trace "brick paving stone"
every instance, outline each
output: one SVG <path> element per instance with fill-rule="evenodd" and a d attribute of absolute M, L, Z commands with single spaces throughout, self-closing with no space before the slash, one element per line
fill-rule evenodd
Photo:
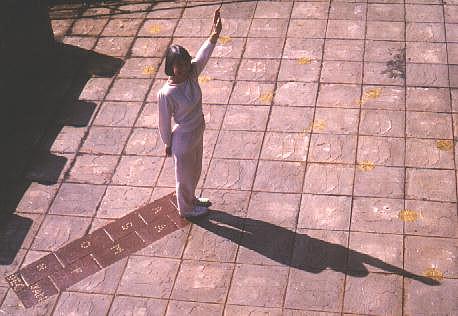
<path fill-rule="evenodd" d="M 361 163 L 365 161 L 370 161 L 376 165 L 393 166 L 404 166 L 405 152 L 405 141 L 401 138 L 382 137 L 366 136 L 359 136 L 358 143 L 357 162 Z"/>
<path fill-rule="evenodd" d="M 400 199 L 358 197 L 353 199 L 353 203 L 351 223 L 351 229 L 356 231 L 380 233 L 386 233 L 401 234 L 403 231 L 403 221 L 400 220 L 399 215 L 404 208 L 404 200 Z"/>
<path fill-rule="evenodd" d="M 342 135 L 320 134 L 311 134 L 310 151 L 308 157 L 308 161 L 313 162 L 340 163 L 354 163 L 356 155 L 356 149 L 357 137 L 350 135 Z"/>
<path fill-rule="evenodd" d="M 262 56 L 265 58 L 278 58 L 282 57 L 282 49 L 284 41 L 284 38 L 271 38 L 266 37 L 262 38 L 248 38 L 246 45 L 245 51 L 243 55 L 244 58 L 260 58 L 260 53 L 262 50 Z"/>
<path fill-rule="evenodd" d="M 219 130 L 221 127 L 221 125 L 225 115 L 227 107 L 225 106 L 204 104 L 203 106 L 203 110 L 205 121 L 205 126 L 206 130 Z"/>
<path fill-rule="evenodd" d="M 111 56 L 123 57 L 126 56 L 133 41 L 133 37 L 103 37 L 98 40 L 97 44 L 94 49 L 95 52 Z"/>
<path fill-rule="evenodd" d="M 322 58 L 323 44 L 324 39 L 307 39 L 287 38 L 284 48 L 283 54 L 282 58 L 288 59 L 309 58 L 315 60 L 319 60 Z"/>
<path fill-rule="evenodd" d="M 362 110 L 361 113 L 359 132 L 364 135 L 380 136 L 403 137 L 405 136 L 405 122 L 404 113 L 400 111 L 371 110 L 370 110 Z M 413 121 L 407 119 L 408 124 Z"/>
<path fill-rule="evenodd" d="M 329 18 L 335 20 L 364 20 L 366 16 L 366 4 L 362 3 L 353 3 L 337 2 L 331 4 L 329 14 Z"/>
<path fill-rule="evenodd" d="M 384 3 L 384 4 L 368 4 L 367 18 L 368 20 L 381 21 L 404 21 L 404 6 L 401 4 L 389 4 Z"/>
<path fill-rule="evenodd" d="M 445 42 L 445 31 L 443 23 L 425 23 L 427 22 L 417 23 L 409 22 L 406 26 L 406 40 L 409 41 L 435 42 Z"/>
<path fill-rule="evenodd" d="M 108 186 L 105 194 L 98 210 L 97 211 L 97 217 L 106 218 L 119 218 L 133 211 L 143 205 L 147 203 L 152 192 L 152 189 L 148 188 L 141 188 L 126 186 Z"/>
<path fill-rule="evenodd" d="M 447 66 L 438 64 L 418 64 L 408 63 L 406 70 L 407 86 L 419 86 L 442 87 L 447 87 L 449 84 L 447 73 Z"/>
<path fill-rule="evenodd" d="M 317 108 L 315 112 L 314 124 L 312 126 L 314 133 L 320 133 L 343 134 L 356 134 L 358 128 L 359 110 L 353 109 L 320 108 Z"/>
<path fill-rule="evenodd" d="M 164 146 L 160 137 L 159 130 L 155 129 L 135 128 L 132 132 L 126 145 L 125 152 L 128 155 L 141 155 L 164 156 Z"/>
<path fill-rule="evenodd" d="M 442 150 L 438 148 L 436 140 L 422 139 L 418 139 L 410 138 L 406 140 L 406 166 L 412 167 L 425 168 L 433 168 L 450 169 L 454 169 L 454 156 L 453 151 Z"/>
<path fill-rule="evenodd" d="M 456 179 L 453 171 L 449 170 L 416 169 L 412 168 L 408 168 L 406 171 L 406 197 L 409 199 L 434 200 L 456 202 L 456 196 L 455 189 L 456 187 Z"/>
<path fill-rule="evenodd" d="M 313 310 L 332 311 L 337 312 L 341 310 L 343 292 L 344 288 L 344 275 L 335 271 L 329 270 L 321 271 L 304 271 L 297 269 L 291 269 L 285 301 L 285 307 L 289 308 L 309 310 Z"/>
<path fill-rule="evenodd" d="M 345 39 L 364 39 L 365 21 L 349 20 L 345 20 L 331 19 L 333 20 L 328 20 L 328 24 L 326 34 L 326 38 Z"/>
<path fill-rule="evenodd" d="M 154 38 L 138 37 L 134 42 L 131 50 L 133 56 L 152 57 L 162 57 L 166 49 L 170 43 L 170 38 Z"/>
<path fill-rule="evenodd" d="M 102 185 L 80 184 L 64 183 L 59 190 L 49 211 L 49 214 L 67 215 L 86 216 L 92 217 L 95 213 L 97 207 L 105 191 L 106 187 Z"/>
<path fill-rule="evenodd" d="M 160 298 L 168 298 L 172 290 L 173 283 L 179 266 L 179 261 L 173 259 L 163 258 L 143 257 L 137 256 L 130 257 L 126 268 L 120 282 L 117 293 L 138 296 Z"/>
<path fill-rule="evenodd" d="M 317 107 L 352 108 L 359 108 L 358 100 L 360 99 L 361 92 L 361 88 L 359 85 L 337 84 L 320 84 L 320 90 L 319 88 L 317 103 L 316 102 Z"/>
<path fill-rule="evenodd" d="M 170 300 L 167 310 L 166 315 L 169 316 L 178 316 L 182 315 L 199 316 L 204 316 L 221 315 L 223 311 L 223 305 L 206 303 L 192 302 L 178 301 Z"/>
<path fill-rule="evenodd" d="M 279 83 L 275 92 L 274 103 L 275 105 L 286 106 L 304 106 L 313 107 L 315 103 L 317 91 L 318 87 L 316 83 L 290 82 L 284 83 Z"/>
<path fill-rule="evenodd" d="M 265 222 L 285 228 L 294 228 L 296 225 L 296 219 L 299 212 L 300 194 L 265 193 L 267 192 L 254 192 L 251 197 L 247 215 L 248 218 Z"/>
<path fill-rule="evenodd" d="M 120 18 L 122 19 L 113 19 L 108 22 L 101 34 L 103 36 L 135 36 L 141 24 L 142 20 L 132 19 L 126 19 Z"/>
<path fill-rule="evenodd" d="M 451 116 L 447 114 L 441 113 L 415 112 L 407 112 L 407 136 L 412 137 L 432 138 L 445 139 L 452 139 Z"/>
<path fill-rule="evenodd" d="M 310 230 L 301 228 L 296 231 L 295 243 L 293 251 L 291 266 L 298 270 L 301 270 L 316 273 L 320 271 L 328 271 L 332 270 L 337 271 L 344 271 L 348 252 L 347 246 L 348 242 L 348 232 L 323 230 Z"/>
<path fill-rule="evenodd" d="M 386 167 L 378 166 L 371 170 L 365 171 L 358 167 L 357 166 L 355 177 L 354 194 L 358 196 L 385 197 L 402 198 L 404 195 L 404 181 L 405 177 L 404 172 L 404 168 L 392 167 Z"/>
<path fill-rule="evenodd" d="M 237 67 L 240 61 L 239 59 L 227 58 L 212 58 L 207 62 L 205 69 L 202 73 L 202 78 L 208 77 L 211 80 L 215 79 L 218 80 L 234 80 L 236 75 Z M 204 82 L 201 83 L 204 84 Z"/>
<path fill-rule="evenodd" d="M 285 133 L 267 132 L 265 136 L 261 154 L 261 159 L 272 160 L 295 161 L 305 161 L 307 157 L 309 138 L 308 134 L 302 133 Z"/>
<path fill-rule="evenodd" d="M 199 302 L 216 303 L 224 303 L 229 287 L 232 274 L 234 267 L 232 264 L 228 264 L 215 262 L 186 261 L 181 264 L 172 293 L 171 298 L 181 300 L 190 300 Z"/>
<path fill-rule="evenodd" d="M 361 314 L 398 315 L 402 313 L 402 277 L 397 275 L 389 275 L 375 273 L 371 273 L 366 277 L 362 278 L 353 276 L 349 277 L 346 282 L 344 305 L 344 311 Z M 377 300 L 372 299 L 377 296 Z"/>
<path fill-rule="evenodd" d="M 226 305 L 224 315 L 227 316 L 231 315 L 235 316 L 250 315 L 260 315 L 279 316 L 284 315 L 281 308 L 270 308 L 250 306 L 228 305 Z"/>
<path fill-rule="evenodd" d="M 280 60 L 276 59 L 247 59 L 243 58 L 241 62 L 240 66 L 238 70 L 237 79 L 240 80 L 270 81 L 274 81 L 276 78 L 277 72 L 280 64 Z"/>
<path fill-rule="evenodd" d="M 328 3 L 324 2 L 296 2 L 293 7 L 291 16 L 292 18 L 315 19 L 327 19 L 328 15 Z"/>
<path fill-rule="evenodd" d="M 408 236 L 405 240 L 405 269 L 413 273 L 420 275 L 424 275 L 428 270 L 433 268 L 439 271 L 446 278 L 457 278 L 458 274 L 458 267 L 456 264 L 456 258 L 458 254 L 458 246 L 455 239 L 414 236 Z"/>
<path fill-rule="evenodd" d="M 457 293 L 458 291 L 458 280 L 454 279 L 446 279 L 442 281 L 440 286 L 431 286 L 412 279 L 405 279 L 404 309 L 404 313 L 414 315 L 452 315 L 458 313 Z"/>
<path fill-rule="evenodd" d="M 104 102 L 101 107 L 101 108 L 94 121 L 93 125 L 109 126 L 118 127 L 127 127 L 132 126 L 141 108 L 141 104 L 137 102 Z"/>
<path fill-rule="evenodd" d="M 405 22 L 379 21 L 368 21 L 367 23 L 366 38 L 373 40 L 385 40 L 400 41 L 404 40 L 405 32 Z M 381 29 L 384 32 L 380 32 Z"/>
<path fill-rule="evenodd" d="M 146 79 L 118 79 L 114 82 L 113 86 L 107 96 L 107 100 L 126 101 L 143 101 L 149 88 L 150 80 Z"/>
<path fill-rule="evenodd" d="M 16 294 L 11 290 L 9 290 L 0 308 L 0 313 L 7 315 L 16 316 L 27 315 L 34 316 L 51 315 L 57 300 L 57 296 L 52 297 L 40 304 L 38 304 L 26 310 L 26 313 L 24 307 L 22 303 L 18 298 Z"/>
<path fill-rule="evenodd" d="M 303 228 L 322 229 L 345 230 L 349 229 L 351 209 L 351 197 L 337 196 L 304 194 L 302 197 L 300 212 L 298 220 L 297 227 Z"/>
<path fill-rule="evenodd" d="M 48 215 L 44 220 L 36 236 L 31 248 L 35 250 L 40 250 L 55 251 L 63 245 L 75 239 L 84 236 L 91 222 L 91 219 L 71 216 Z"/>
<path fill-rule="evenodd" d="M 327 61 L 330 60 L 362 61 L 363 57 L 364 49 L 363 51 L 364 43 L 362 40 L 350 40 L 330 39 L 326 39 L 325 43 L 325 47 L 323 59 Z"/>
<path fill-rule="evenodd" d="M 268 131 L 285 132 L 308 132 L 312 125 L 313 113 L 313 109 L 306 107 L 291 107 L 273 106 L 271 110 L 269 121 L 267 128 Z"/>
<path fill-rule="evenodd" d="M 317 82 L 319 78 L 319 73 L 321 64 L 317 61 L 311 61 L 311 63 L 302 65 L 299 60 L 292 60 L 284 59 L 282 61 L 278 78 L 279 81 L 289 81 L 312 82 Z M 305 98 L 306 94 L 309 100 L 305 102 L 313 105 L 315 100 L 316 88 L 314 88 L 314 85 L 300 85 L 296 83 L 292 86 L 289 87 L 293 89 L 295 84 L 298 91 L 291 90 L 293 91 L 284 90 L 285 93 L 289 92 L 293 95 L 298 93 L 302 87 L 310 87 L 313 92 L 307 95 L 307 91 L 303 91 L 304 97 Z M 291 105 L 297 105 L 301 104 L 300 100 L 296 97 L 296 102 L 288 102 L 293 104 Z M 278 93 L 283 89 L 290 86 L 284 83 L 280 83 L 285 86 L 283 86 Z M 288 100 L 288 95 L 284 95 L 282 98 Z"/>
<path fill-rule="evenodd" d="M 415 221 L 405 223 L 405 232 L 409 234 L 416 234 L 424 236 L 457 237 L 458 233 L 456 226 L 458 219 L 456 210 L 458 209 L 455 203 L 435 202 L 412 200 L 406 200 L 406 209 L 413 210 L 419 214 L 419 216 Z"/>
<path fill-rule="evenodd" d="M 263 132 L 253 132 L 231 131 L 222 131 L 219 136 L 216 145 L 215 151 L 213 155 L 216 158 L 226 158 L 249 159 L 256 159 L 259 155 L 261 148 L 263 136 Z"/>
<path fill-rule="evenodd" d="M 111 297 L 107 295 L 97 294 L 76 293 L 72 292 L 65 292 L 61 294 L 61 295 L 54 311 L 54 315 L 68 315 L 73 314 L 88 315 L 98 315 L 105 314 L 108 312 L 111 301 Z"/>
<path fill-rule="evenodd" d="M 366 43 L 364 55 L 364 60 L 370 62 L 388 62 L 394 59 L 396 54 L 397 54 L 405 47 L 405 43 L 401 42 L 389 41 L 371 40 L 367 40 Z"/>
<path fill-rule="evenodd" d="M 303 193 L 322 194 L 351 195 L 353 188 L 353 183 L 354 167 L 350 165 L 332 164 L 325 164 L 311 163 L 307 165 L 304 182 Z"/>
<path fill-rule="evenodd" d="M 230 304 L 249 305 L 253 305 L 267 307 L 281 307 L 282 303 L 281 300 L 286 288 L 288 272 L 285 267 L 269 266 L 260 266 L 244 264 L 240 264 L 236 266 L 227 302 Z"/>
<path fill-rule="evenodd" d="M 413 111 L 421 111 L 444 112 L 451 112 L 450 90 L 446 88 L 418 88 L 410 87 L 407 88 L 406 103 L 406 109 Z"/>
<path fill-rule="evenodd" d="M 132 314 L 134 315 L 141 314 L 151 316 L 162 316 L 166 309 L 167 301 L 163 300 L 149 298 L 145 298 L 126 296 L 116 296 L 113 301 L 108 315 L 113 316 L 124 315 L 128 315 Z"/>
<path fill-rule="evenodd" d="M 146 103 L 141 112 L 137 120 L 135 125 L 136 127 L 153 128 L 158 128 L 158 110 L 157 103 Z"/>
<path fill-rule="evenodd" d="M 269 107 L 265 106 L 249 106 L 229 105 L 226 114 L 225 113 L 222 128 L 224 130 L 245 130 L 260 131 L 264 131 L 266 128 L 269 112 Z M 208 123 L 206 128 L 209 128 Z"/>
<path fill-rule="evenodd" d="M 158 177 L 164 159 L 158 157 L 136 156 L 123 156 L 113 176 L 112 183 L 114 184 L 125 185 L 148 186 L 152 187 Z"/>
<path fill-rule="evenodd" d="M 72 181 L 80 182 L 84 182 L 96 184 L 107 184 L 110 180 L 119 158 L 116 156 L 107 156 L 85 155 L 81 155 L 76 157 L 75 163 L 70 171 L 68 179 Z"/>
<path fill-rule="evenodd" d="M 425 22 L 444 22 L 443 11 L 440 6 L 436 6 L 415 4 L 406 4 L 406 21 Z"/>
<path fill-rule="evenodd" d="M 245 160 L 213 159 L 210 164 L 209 170 L 207 176 L 204 186 L 207 188 L 230 189 L 236 189 L 247 190 L 251 188 L 255 173 L 256 162 L 253 160 Z"/>
<path fill-rule="evenodd" d="M 79 96 L 80 100 L 102 100 L 108 91 L 108 89 L 111 84 L 112 80 L 112 78 L 90 78 L 84 87 L 84 88 Z"/>
<path fill-rule="evenodd" d="M 326 30 L 326 20 L 311 20 L 299 19 L 290 20 L 287 36 L 290 38 L 324 38 Z"/>
<path fill-rule="evenodd" d="M 92 127 L 89 132 L 86 139 L 81 148 L 80 151 L 84 153 L 95 154 L 121 154 L 130 132 L 130 129 L 126 128 L 98 127 Z"/>
<path fill-rule="evenodd" d="M 442 64 L 447 63 L 447 56 L 446 47 L 445 43 L 436 43 L 408 42 L 407 44 L 406 55 L 407 61 L 414 63 L 438 63 Z"/>
<path fill-rule="evenodd" d="M 20 213 L 22 212 L 31 213 L 45 213 L 50 205 L 58 189 L 58 185 L 46 185 L 34 182 L 30 184 L 23 194 L 21 199 L 16 207 L 16 211 Z"/>
<path fill-rule="evenodd" d="M 348 260 L 348 265 L 347 269 L 350 271 L 355 271 L 364 272 L 368 271 L 373 272 L 390 272 L 388 265 L 392 265 L 399 268 L 402 268 L 403 256 L 403 239 L 401 235 L 368 233 L 358 232 L 350 232 L 350 238 L 349 249 L 351 249 Z M 361 256 L 367 255 L 380 260 L 384 262 L 379 265 L 371 265 L 370 259 L 368 262 Z"/>
<path fill-rule="evenodd" d="M 358 62 L 324 61 L 321 73 L 321 81 L 328 83 L 339 83 L 356 84 L 361 83 L 362 79 L 362 63 Z"/>
<path fill-rule="evenodd" d="M 100 34 L 107 23 L 109 19 L 97 19 L 85 18 L 83 19 L 79 19 L 73 24 L 71 32 L 72 35 L 83 35 L 96 36 L 100 35 Z"/>
<path fill-rule="evenodd" d="M 252 21 L 248 35 L 250 37 L 285 37 L 288 29 L 288 19 L 262 19 L 256 18 L 252 20 Z"/>
<path fill-rule="evenodd" d="M 273 192 L 297 193 L 301 191 L 302 182 L 305 170 L 305 164 L 298 162 L 270 161 L 260 161 L 258 167 L 254 184 L 254 190 L 268 191 Z"/>

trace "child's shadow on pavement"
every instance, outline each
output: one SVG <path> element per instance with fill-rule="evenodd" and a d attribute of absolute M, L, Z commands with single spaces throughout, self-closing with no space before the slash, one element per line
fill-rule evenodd
<path fill-rule="evenodd" d="M 193 223 L 215 234 L 230 240 L 244 247 L 254 251 L 279 263 L 302 270 L 314 273 L 319 273 L 327 268 L 356 277 L 365 277 L 370 273 L 364 264 L 370 265 L 386 272 L 392 273 L 416 280 L 429 285 L 437 285 L 441 283 L 433 279 L 412 273 L 371 256 L 348 248 L 341 245 L 314 238 L 306 234 L 297 233 L 287 229 L 264 221 L 240 217 L 216 210 L 211 210 L 207 217 L 191 219 Z"/>

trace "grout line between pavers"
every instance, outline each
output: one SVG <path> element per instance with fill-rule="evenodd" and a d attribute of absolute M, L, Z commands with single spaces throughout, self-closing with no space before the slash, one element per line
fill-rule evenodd
<path fill-rule="evenodd" d="M 362 106 L 359 106 L 359 112 L 357 125 L 356 144 L 355 150 L 354 165 L 352 187 L 352 191 L 350 205 L 350 210 L 348 227 L 347 244 L 347 249 L 345 257 L 345 269 L 342 292 L 341 301 L 341 309 L 340 311 L 342 315 L 345 313 L 345 304 L 346 288 L 348 276 L 350 255 L 350 244 L 352 231 L 351 226 L 353 213 L 355 192 L 355 187 L 356 177 L 358 166 L 358 150 L 359 144 L 360 132 L 362 111 Z M 368 14 L 369 4 L 365 5 L 364 26 L 364 35 L 363 42 L 362 63 L 361 71 L 360 92 L 360 101 L 363 97 L 365 66 L 366 61 L 365 61 L 367 41 L 368 21 Z"/>

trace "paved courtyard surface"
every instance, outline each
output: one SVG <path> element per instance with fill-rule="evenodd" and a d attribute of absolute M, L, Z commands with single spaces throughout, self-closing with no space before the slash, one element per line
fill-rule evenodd
<path fill-rule="evenodd" d="M 384 0 L 363 2 L 330 1 L 250 1 L 225 3 L 222 8 L 223 34 L 201 78 L 206 124 L 203 172 L 198 193 L 213 200 L 212 215 L 172 233 L 26 311 L 4 279 L 0 278 L 0 315 L 376 315 L 458 315 L 458 234 L 455 138 L 458 132 L 458 2 L 454 0 Z M 156 93 L 164 82 L 163 52 L 171 42 L 182 44 L 194 54 L 210 31 L 212 14 L 218 6 L 218 2 L 138 2 L 54 7 L 50 12 L 56 40 L 126 61 L 116 76 L 92 76 L 78 97 L 79 104 L 94 105 L 85 125 L 63 125 L 59 117 L 37 146 L 64 166 L 51 184 L 46 170 L 54 166 L 41 155 L 31 157 L 25 177 L 31 181 L 17 205 L 9 231 L 0 232 L 4 245 L 13 243 L 20 231 L 24 234 L 11 260 L 1 260 L 0 270 L 3 277 L 76 239 L 174 190 L 173 161 L 165 159 L 157 128 Z M 30 223 L 24 232 L 19 227 L 23 222 Z"/>

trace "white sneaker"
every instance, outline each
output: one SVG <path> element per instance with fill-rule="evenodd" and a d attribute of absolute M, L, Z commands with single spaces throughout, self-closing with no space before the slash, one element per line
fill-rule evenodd
<path fill-rule="evenodd" d="M 195 201 L 196 205 L 205 207 L 209 208 L 208 207 L 212 206 L 212 205 L 211 201 L 207 198 L 203 197 L 197 197 L 195 198 L 196 202 Z"/>
<path fill-rule="evenodd" d="M 203 206 L 195 205 L 193 209 L 190 212 L 182 213 L 181 216 L 186 217 L 195 217 L 202 216 L 208 213 L 208 208 Z"/>

